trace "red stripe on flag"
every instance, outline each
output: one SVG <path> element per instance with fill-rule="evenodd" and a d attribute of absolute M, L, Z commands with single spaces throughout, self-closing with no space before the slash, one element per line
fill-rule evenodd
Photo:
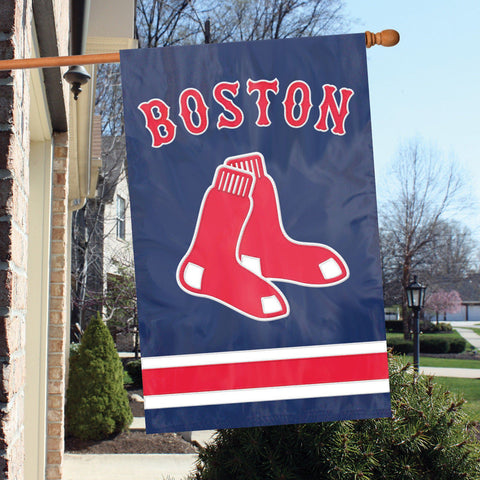
<path fill-rule="evenodd" d="M 155 395 L 253 388 L 258 388 L 356 381 L 383 379 L 388 378 L 388 365 L 386 353 L 367 354 L 314 358 L 294 359 L 195 366 L 152 369 L 143 370 L 143 381 L 144 395 Z"/>

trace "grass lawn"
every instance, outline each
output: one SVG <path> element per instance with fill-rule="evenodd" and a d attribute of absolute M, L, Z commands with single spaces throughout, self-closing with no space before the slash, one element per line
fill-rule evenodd
<path fill-rule="evenodd" d="M 453 378 L 449 377 L 441 377 L 435 376 L 434 381 L 439 384 L 442 384 L 452 392 L 464 398 L 467 402 L 464 406 L 465 411 L 473 421 L 480 422 L 480 379 Z M 420 355 L 420 366 L 458 368 L 471 368 L 480 369 L 480 361 L 467 359 L 453 359 L 434 357 L 427 357 Z M 405 360 L 413 364 L 413 356 L 404 355 Z"/>
<path fill-rule="evenodd" d="M 480 379 L 449 378 L 445 377 L 435 377 L 435 382 L 443 385 L 453 392 L 465 398 L 467 402 L 464 406 L 464 410 L 469 416 L 471 420 L 480 422 Z"/>

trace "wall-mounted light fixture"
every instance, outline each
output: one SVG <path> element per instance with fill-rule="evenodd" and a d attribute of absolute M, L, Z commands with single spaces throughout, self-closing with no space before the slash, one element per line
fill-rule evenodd
<path fill-rule="evenodd" d="M 68 83 L 72 85 L 71 90 L 74 95 L 74 99 L 77 100 L 80 92 L 82 91 L 81 86 L 85 84 L 90 80 L 91 76 L 83 66 L 70 66 L 66 73 L 63 76 Z"/>

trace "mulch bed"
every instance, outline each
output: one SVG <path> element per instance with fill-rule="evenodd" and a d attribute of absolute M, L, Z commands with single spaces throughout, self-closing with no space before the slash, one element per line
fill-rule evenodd
<path fill-rule="evenodd" d="M 175 433 L 157 434 L 151 434 L 147 435 L 144 431 L 128 431 L 101 441 L 93 441 L 81 440 L 71 437 L 66 438 L 65 443 L 65 449 L 67 453 L 88 454 L 116 454 L 120 453 L 141 454 L 158 454 L 163 453 L 190 454 L 198 453 L 198 449 L 192 444 L 184 440 L 180 435 Z"/>
<path fill-rule="evenodd" d="M 199 452 L 197 446 L 185 440 L 178 433 L 152 434 L 147 435 L 145 431 L 134 430 L 115 435 L 113 435 L 105 440 L 100 441 L 82 440 L 72 437 L 65 438 L 65 449 L 67 453 L 88 454 L 114 454 L 119 453 L 156 454 L 163 453 L 194 454 Z M 130 406 L 134 417 L 144 417 L 144 412 L 143 403 L 130 399 Z M 142 396 L 142 390 L 129 390 L 129 395 L 136 394 Z"/>

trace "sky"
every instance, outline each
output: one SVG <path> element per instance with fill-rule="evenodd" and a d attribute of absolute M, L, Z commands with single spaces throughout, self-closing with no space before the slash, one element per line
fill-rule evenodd
<path fill-rule="evenodd" d="M 350 32 L 372 31 L 377 32 L 391 27 L 400 33 L 400 42 L 397 46 L 389 48 L 374 45 L 367 53 L 374 153 L 378 200 L 382 201 L 388 189 L 391 164 L 401 144 L 417 138 L 447 157 L 454 160 L 463 173 L 472 198 L 473 208 L 459 218 L 471 228 L 475 239 L 480 242 L 480 0 L 449 1 L 445 0 L 345 0 L 345 13 L 352 20 Z"/>

